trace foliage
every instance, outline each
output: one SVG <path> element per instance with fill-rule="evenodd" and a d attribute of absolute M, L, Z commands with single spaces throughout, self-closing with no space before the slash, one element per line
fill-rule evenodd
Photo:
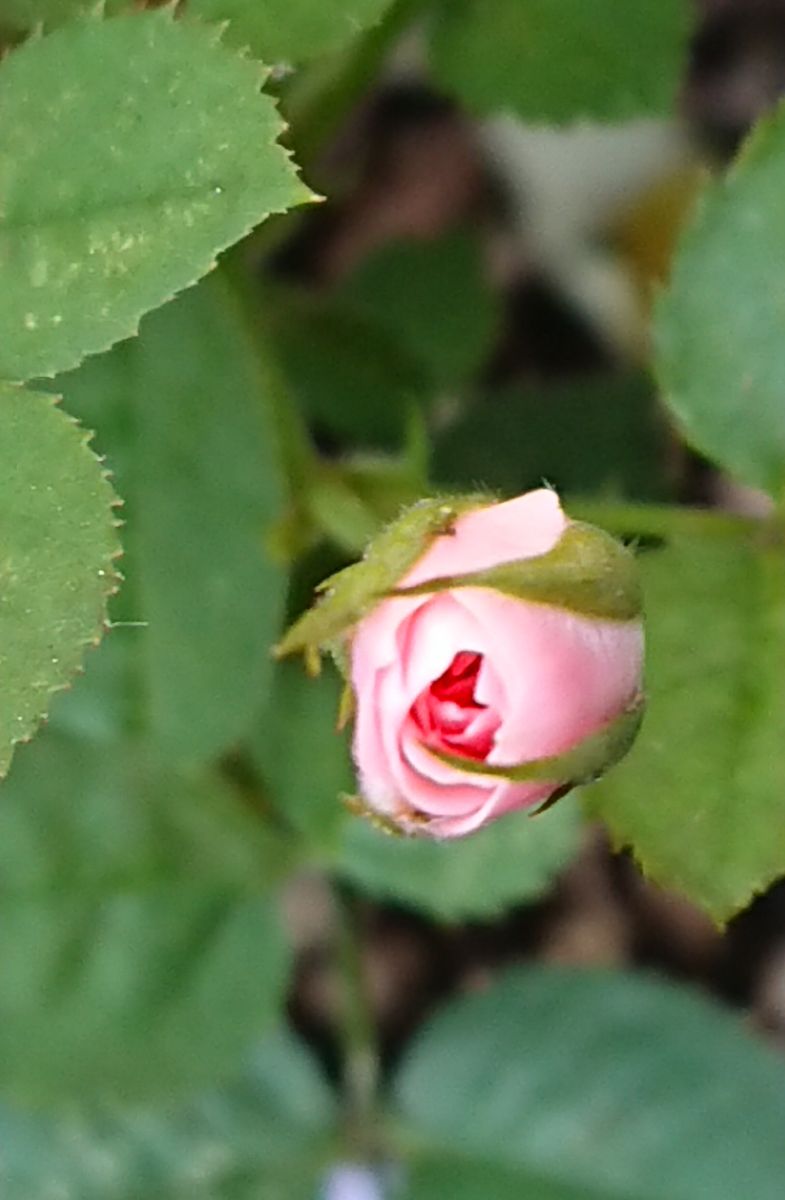
<path fill-rule="evenodd" d="M 642 299 L 637 358 L 596 341 L 608 370 L 559 379 L 532 367 L 505 375 L 503 350 L 518 274 L 566 276 L 572 242 L 556 263 L 531 239 L 509 252 L 515 189 L 488 155 L 487 118 L 557 125 L 673 115 L 692 20 L 687 0 L 328 0 L 106 0 L 0 0 L 0 1193 L 20 1200 L 313 1200 L 336 1161 L 391 1160 L 390 1192 L 406 1200 L 528 1196 L 536 1200 L 773 1200 L 783 1194 L 783 1066 L 730 1016 L 682 988 L 633 975 L 537 968 L 517 970 L 437 1010 L 378 1087 L 353 930 L 327 935 L 345 978 L 321 1046 L 332 1074 L 281 1022 L 297 959 L 291 901 L 302 872 L 327 878 L 350 914 L 398 904 L 448 945 L 458 922 L 488 923 L 546 899 L 584 846 L 587 814 L 660 886 L 677 890 L 722 924 L 785 874 L 782 743 L 785 732 L 785 432 L 782 288 L 785 113 L 766 117 L 728 175 L 709 176 L 650 319 Z M 391 837 L 353 815 L 341 800 L 355 790 L 349 740 L 334 730 L 344 687 L 331 665 L 316 680 L 270 651 L 313 650 L 341 635 L 476 495 L 522 492 L 545 481 L 565 492 L 568 512 L 626 539 L 641 566 L 648 626 L 647 714 L 635 752 L 602 781 L 532 820 L 518 813 L 454 844 Z M 439 224 L 395 193 L 418 147 L 388 151 L 386 97 L 370 96 L 388 78 L 410 133 L 424 113 L 444 120 L 429 155 L 462 130 L 483 183 L 456 217 Z M 701 470 L 763 489 L 750 518 L 683 507 L 683 438 L 706 459 Z M 360 212 L 368 252 L 335 261 L 317 286 L 280 265 L 320 229 L 343 235 Z M 581 282 L 622 266 L 608 251 L 617 214 L 604 213 L 583 251 Z M 406 509 L 403 539 L 381 536 L 358 569 L 368 538 Z M 295 623 L 325 577 L 334 585 L 314 617 Z M 322 133 L 341 125 L 347 136 L 325 148 Z M 589 598 L 606 616 L 619 595 Z M 367 197 L 390 197 L 383 222 Z M 519 563 L 514 586 L 533 587 Z"/>
<path fill-rule="evenodd" d="M 105 623 L 107 599 L 118 583 L 114 562 L 119 550 L 113 506 L 116 502 L 105 472 L 88 445 L 88 437 L 49 397 L 0 385 L 0 502 L 3 526 L 0 621 L 0 664 L 4 684 L 0 693 L 0 774 L 6 773 L 14 744 L 28 739 L 46 712 L 51 694 L 67 685 L 80 664 L 86 647 L 99 641 Z"/>
<path fill-rule="evenodd" d="M 785 160 L 785 115 L 781 111 L 761 124 L 726 180 L 718 180 L 708 188 L 682 244 L 671 285 L 659 304 L 656 330 L 660 377 L 670 405 L 693 445 L 732 470 L 741 479 L 781 497 L 785 484 L 785 415 L 782 404 L 783 357 L 780 308 L 770 302 L 780 286 L 779 260 L 785 243 L 785 228 L 779 201 Z"/>
<path fill-rule="evenodd" d="M 780 663 L 785 652 L 785 561 L 777 548 L 756 547 L 752 538 L 712 542 L 683 538 L 643 558 L 644 582 L 649 605 L 649 706 L 639 745 L 618 772 L 597 785 L 590 805 L 605 818 L 619 843 L 633 845 L 645 871 L 661 883 L 678 888 L 697 899 L 720 921 L 727 919 L 781 873 L 784 849 L 775 812 L 782 790 L 776 782 L 785 723 Z"/>
<path fill-rule="evenodd" d="M 615 1197 L 652 1200 L 730 1200 L 748 1188 L 763 1200 L 778 1196 L 785 1163 L 782 1141 L 777 1133 L 785 1083 L 779 1064 L 738 1029 L 733 1019 L 699 998 L 659 983 L 608 973 L 541 970 L 512 972 L 485 994 L 460 1000 L 444 1011 L 420 1037 L 398 1080 L 399 1104 L 427 1151 L 495 1164 L 517 1174 L 519 1188 L 548 1200 Z M 735 1103 L 729 1106 L 726 1080 L 733 1078 Z"/>
<path fill-rule="evenodd" d="M 117 481 L 128 507 L 123 614 L 146 623 L 139 650 L 146 721 L 165 753 L 192 761 L 208 762 L 246 733 L 269 683 L 272 666 L 269 651 L 282 619 L 285 579 L 281 566 L 266 552 L 265 540 L 283 504 L 283 484 L 277 448 L 273 405 L 262 356 L 226 279 L 217 273 L 144 321 L 139 335 L 56 382 L 70 410 L 100 431 L 101 447 L 116 466 Z"/>
<path fill-rule="evenodd" d="M 447 0 L 439 8 L 433 38 L 433 62 L 439 80 L 481 114 L 511 110 L 527 120 L 552 123 L 585 118 L 616 120 L 649 113 L 667 112 L 673 103 L 680 76 L 691 13 L 686 0 L 662 0 L 654 6 L 645 0 L 597 0 L 589 6 L 581 0 L 563 0 L 555 7 L 547 0 Z M 630 46 L 636 42 L 644 53 L 630 53 Z"/>
<path fill-rule="evenodd" d="M 282 127 L 269 98 L 259 93 L 265 75 L 259 65 L 222 48 L 217 30 L 173 21 L 170 9 L 107 20 L 90 17 L 23 45 L 2 66 L 0 98 L 5 115 L 0 146 L 0 298 L 0 318 L 4 331 L 0 360 L 0 378 L 18 380 L 62 371 L 135 331 L 140 317 L 207 273 L 217 252 L 238 239 L 263 217 L 302 201 L 308 196 L 276 138 Z"/>
<path fill-rule="evenodd" d="M 244 1200 L 284 1194 L 294 1200 L 307 1200 L 312 1196 L 334 1115 L 332 1099 L 313 1062 L 294 1039 L 276 1031 L 249 1052 L 240 1070 L 220 1088 L 197 1093 L 189 1100 L 166 1110 L 98 1108 L 88 1113 L 65 1115 L 57 1119 L 22 1111 L 0 1110 L 0 1122 L 5 1150 L 0 1170 L 3 1194 L 11 1200 L 41 1200 L 55 1189 L 64 1200 L 135 1200 L 147 1196 L 162 1200 Z"/>

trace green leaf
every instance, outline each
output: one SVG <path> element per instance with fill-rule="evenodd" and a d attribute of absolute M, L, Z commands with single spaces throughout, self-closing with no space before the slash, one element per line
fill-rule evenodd
<path fill-rule="evenodd" d="M 0 819 L 0 1091 L 17 1102 L 51 1105 L 71 1099 L 147 1099 L 214 1082 L 234 1069 L 249 1046 L 277 1017 L 289 967 L 271 892 L 286 866 L 286 856 L 235 791 L 212 774 L 174 769 L 153 747 L 127 732 L 134 723 L 132 679 L 139 629 L 114 629 L 89 659 L 85 676 L 55 702 L 47 729 L 18 755 L 3 789 Z"/>
<path fill-rule="evenodd" d="M 233 44 L 248 48 L 266 63 L 276 63 L 283 60 L 297 62 L 338 49 L 362 30 L 378 22 L 390 6 L 392 0 L 188 0 L 187 14 L 207 21 L 228 22 L 226 40 Z M 0 0 L 0 25 L 23 31 L 41 22 L 48 29 L 95 9 L 95 3 L 90 0 Z M 114 13 L 132 8 L 136 0 L 104 0 L 107 12 Z"/>
<path fill-rule="evenodd" d="M 332 850 L 348 818 L 340 795 L 351 791 L 354 785 L 347 737 L 335 731 L 342 687 L 336 670 L 327 670 L 315 679 L 307 676 L 300 663 L 278 663 L 265 714 L 257 722 L 249 744 L 255 762 L 262 775 L 273 803 L 285 821 L 305 837 L 309 850 Z"/>
<path fill-rule="evenodd" d="M 666 550 L 641 555 L 648 617 L 648 711 L 639 740 L 629 759 L 588 794 L 592 812 L 604 819 L 618 845 L 631 845 L 645 872 L 662 884 L 679 889 L 723 922 L 785 871 L 785 767 L 781 750 L 785 733 L 785 696 L 782 685 L 782 665 L 785 660 L 785 556 L 779 546 L 757 548 L 741 540 L 677 539 Z"/>
<path fill-rule="evenodd" d="M 377 23 L 391 5 L 392 0 L 189 0 L 188 13 L 209 20 L 230 21 L 228 36 L 232 42 L 247 46 L 265 62 L 293 61 L 298 62 L 338 49 L 364 29 Z"/>
<path fill-rule="evenodd" d="M 10 29 L 21 31 L 31 29 L 40 24 L 47 28 L 57 26 L 76 17 L 96 10 L 96 5 L 90 4 L 89 0 L 0 0 L 0 25 Z M 131 0 L 104 0 L 105 11 L 110 14 L 115 13 L 129 7 Z"/>
<path fill-rule="evenodd" d="M 670 112 L 684 71 L 686 44 L 693 14 L 687 0 L 595 0 L 590 5 L 581 0 L 448 0 L 440 6 L 432 40 L 432 63 L 437 80 L 479 114 L 509 111 L 529 121 L 554 123 L 581 119 L 620 120 L 637 116 Z"/>
<path fill-rule="evenodd" d="M 112 506 L 116 501 L 100 463 L 87 446 L 88 437 L 49 397 L 0 385 L 0 640 L 0 776 L 7 772 L 15 743 L 29 739 L 48 710 L 51 694 L 67 685 L 81 665 L 86 647 L 97 644 L 104 628 L 108 595 L 118 584 L 113 561 L 119 550 Z"/>
<path fill-rule="evenodd" d="M 148 744 L 103 729 L 96 738 L 77 733 L 70 712 L 101 709 L 118 710 L 112 689 L 122 685 L 124 671 L 93 670 L 116 638 L 123 657 L 133 653 L 132 630 L 111 632 L 72 692 L 59 698 L 50 725 L 32 745 L 21 749 L 3 789 L 0 827 L 0 1090 L 14 1101 L 47 1105 L 78 1099 L 145 1099 L 216 1081 L 235 1068 L 251 1042 L 277 1019 L 287 976 L 288 955 L 279 929 L 271 890 L 283 867 L 279 848 L 231 788 L 212 775 L 173 770 Z"/>
<path fill-rule="evenodd" d="M 339 301 L 383 328 L 424 368 L 439 387 L 455 386 L 480 370 L 498 326 L 498 307 L 484 275 L 479 244 L 464 233 L 447 235 L 432 241 L 403 242 L 386 247 L 365 261 L 339 291 Z"/>
<path fill-rule="evenodd" d="M 534 901 L 552 885 L 556 875 L 576 853 L 582 828 L 577 807 L 569 797 L 550 810 L 532 820 L 520 814 L 501 819 L 469 838 L 454 842 L 389 836 L 363 819 L 354 818 L 347 822 L 335 869 L 344 877 L 372 895 L 413 906 L 444 922 L 493 918 L 512 905 Z"/>
<path fill-rule="evenodd" d="M 506 495 L 516 495 L 549 481 L 561 494 L 603 493 L 641 499 L 660 498 L 666 491 L 668 449 L 661 415 L 651 382 L 641 374 L 634 374 L 527 387 L 513 386 L 480 397 L 457 421 L 435 435 L 432 476 L 439 484 L 452 489 L 481 484 Z"/>
<path fill-rule="evenodd" d="M 447 1195 L 452 1200 L 568 1200 L 626 1200 L 625 1196 L 614 1189 L 612 1193 L 546 1180 L 526 1170 L 503 1168 L 496 1163 L 457 1155 L 430 1155 L 416 1161 L 405 1173 L 406 1185 L 400 1196 L 396 1192 L 396 1200 L 443 1200 Z"/>
<path fill-rule="evenodd" d="M 10 1110 L 0 1110 L 0 1137 L 4 1149 L 0 1167 L 0 1187 L 5 1200 L 43 1200 L 56 1194 L 60 1200 L 270 1200 L 284 1195 L 287 1200 L 312 1200 L 331 1125 L 335 1118 L 332 1098 L 305 1049 L 289 1035 L 280 1032 L 268 1038 L 250 1057 L 242 1074 L 217 1090 L 201 1094 L 181 1107 L 84 1111 L 55 1120 Z"/>
<path fill-rule="evenodd" d="M 246 733 L 273 678 L 269 647 L 279 632 L 283 613 L 285 574 L 266 551 L 266 535 L 284 504 L 272 400 L 262 361 L 223 277 L 218 272 L 143 322 L 140 336 L 59 381 L 69 407 L 100 429 L 100 442 L 116 472 L 127 507 L 127 539 L 135 606 L 124 615 L 147 623 L 139 642 L 145 723 L 168 752 L 185 759 L 207 761 Z"/>
<path fill-rule="evenodd" d="M 259 93 L 264 74 L 259 66 L 220 46 L 216 29 L 174 20 L 171 7 L 107 20 L 92 18 L 70 24 L 46 37 L 29 41 L 5 60 L 0 71 L 0 102 L 4 115 L 0 139 L 0 323 L 4 331 L 0 353 L 0 378 L 23 379 L 60 372 L 136 331 L 139 318 L 212 269 L 216 253 L 238 239 L 271 212 L 279 212 L 308 198 L 284 150 L 274 142 L 282 127 L 271 99 Z"/>
<path fill-rule="evenodd" d="M 310 423 L 321 433 L 353 447 L 398 449 L 411 409 L 421 406 L 429 393 L 428 377 L 417 360 L 384 329 L 364 316 L 319 299 L 297 297 L 280 288 L 268 296 L 274 342 L 290 386 Z"/>
<path fill-rule="evenodd" d="M 779 499 L 785 485 L 785 408 L 781 402 L 785 383 L 785 346 L 781 306 L 775 300 L 781 288 L 780 262 L 785 251 L 785 222 L 781 201 L 785 178 L 785 109 L 761 124 L 729 175 L 709 186 L 676 255 L 670 286 L 661 298 L 656 311 L 655 338 L 658 375 L 667 400 L 692 445 L 752 485 L 768 489 Z"/>
<path fill-rule="evenodd" d="M 785 1081 L 779 1058 L 741 1029 L 738 1018 L 683 990 L 630 975 L 544 970 L 511 971 L 489 991 L 456 1001 L 419 1036 L 398 1080 L 399 1104 L 422 1145 L 533 1173 L 553 1185 L 551 1196 L 610 1198 L 629 1200 L 737 1200 L 742 1196 L 779 1200 L 785 1168 L 785 1143 L 781 1136 Z"/>

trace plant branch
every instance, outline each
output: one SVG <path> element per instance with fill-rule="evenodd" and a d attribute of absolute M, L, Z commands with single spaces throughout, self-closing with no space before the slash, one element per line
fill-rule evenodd
<path fill-rule="evenodd" d="M 339 951 L 342 986 L 341 1009 L 343 1049 L 343 1087 L 346 1110 L 347 1135 L 352 1149 L 362 1157 L 372 1160 L 377 1149 L 378 1127 L 377 1103 L 380 1067 L 375 1023 L 364 965 L 355 903 L 336 889 L 336 894 L 342 918 Z"/>
<path fill-rule="evenodd" d="M 678 536 L 740 539 L 758 534 L 768 529 L 770 522 L 765 518 L 750 517 L 718 510 L 669 505 L 642 504 L 596 500 L 576 497 L 565 500 L 565 509 L 572 518 L 595 524 L 619 535 L 667 538 Z"/>

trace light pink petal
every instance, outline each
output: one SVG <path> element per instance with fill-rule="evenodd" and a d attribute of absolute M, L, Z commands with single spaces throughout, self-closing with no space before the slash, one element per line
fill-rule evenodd
<path fill-rule="evenodd" d="M 395 817 L 400 809 L 400 789 L 389 760 L 381 729 L 381 713 L 375 701 L 375 688 L 373 680 L 358 697 L 354 724 L 353 753 L 361 792 L 364 798 L 378 810 L 388 816 Z"/>
<path fill-rule="evenodd" d="M 478 711 L 463 731 L 461 736 L 469 743 L 485 737 L 494 733 L 498 727 L 500 718 L 496 710 L 489 708 L 485 708 Z"/>
<path fill-rule="evenodd" d="M 503 713 L 507 705 L 507 691 L 503 677 L 499 673 L 488 655 L 483 652 L 483 659 L 478 676 L 475 688 L 475 698 L 478 704 L 482 704 L 497 713 Z M 453 596 L 459 603 L 463 592 L 458 590 Z"/>
<path fill-rule="evenodd" d="M 371 632 L 364 621 L 352 647 L 352 673 L 357 706 L 354 742 L 354 755 L 363 794 L 370 803 L 393 816 L 403 804 L 428 814 L 447 812 L 454 815 L 471 811 L 482 803 L 488 785 L 468 783 L 453 771 L 449 788 L 417 770 L 405 756 L 401 739 L 410 709 L 416 697 L 446 670 L 460 649 L 474 650 L 481 634 L 472 616 L 447 594 L 415 602 L 394 600 L 378 606 L 389 611 Z M 375 637 L 379 632 L 383 645 L 382 661 L 391 660 L 380 668 Z M 430 754 L 426 760 L 439 764 Z"/>
<path fill-rule="evenodd" d="M 479 571 L 518 559 L 540 555 L 551 549 L 559 539 L 568 523 L 555 493 L 547 489 L 540 489 L 511 500 L 472 511 L 458 519 L 452 532 L 436 538 L 424 554 L 403 578 L 402 586 L 410 586 L 440 577 Z"/>
<path fill-rule="evenodd" d="M 403 691 L 397 663 L 379 672 L 373 690 L 358 698 L 353 749 L 362 794 L 371 804 L 390 816 L 397 816 L 402 808 L 415 808 L 426 814 L 459 814 L 472 811 L 481 804 L 487 791 L 487 783 L 466 783 L 465 777 L 453 771 L 450 786 L 446 787 L 418 771 L 407 760 L 402 743 L 402 732 L 408 718 L 407 694 Z M 428 758 L 438 765 L 438 760 L 428 754 Z"/>
<path fill-rule="evenodd" d="M 417 697 L 445 672 L 459 651 L 483 652 L 484 631 L 470 611 L 460 604 L 454 595 L 443 593 L 429 598 L 426 604 L 420 607 L 407 624 L 406 650 L 401 656 L 409 707 Z"/>
<path fill-rule="evenodd" d="M 405 724 L 401 737 L 401 748 L 406 760 L 418 774 L 429 781 L 452 789 L 459 786 L 470 786 L 474 794 L 474 804 L 483 803 L 489 788 L 496 785 L 496 781 L 468 774 L 442 761 L 422 743 L 419 731 L 412 721 Z"/>
<path fill-rule="evenodd" d="M 464 816 L 446 817 L 435 820 L 429 824 L 428 832 L 431 836 L 442 839 L 464 836 L 495 820 L 513 810 L 530 808 L 544 801 L 554 791 L 550 784 L 514 784 L 497 782 L 483 805 L 474 812 Z"/>
<path fill-rule="evenodd" d="M 499 764 L 511 764 L 562 752 L 619 714 L 637 691 L 642 668 L 643 636 L 639 623 L 602 621 L 577 616 L 566 611 L 518 600 L 487 589 L 466 588 L 460 591 L 461 604 L 474 613 L 485 634 L 485 652 L 496 674 L 504 679 L 507 703 L 500 711 L 503 719 L 488 761 Z"/>
<path fill-rule="evenodd" d="M 359 692 L 377 669 L 396 661 L 405 650 L 401 643 L 402 636 L 405 632 L 407 619 L 430 601 L 429 596 L 391 599 L 381 602 L 358 624 L 352 638 L 351 649 L 352 676 L 355 688 Z"/>

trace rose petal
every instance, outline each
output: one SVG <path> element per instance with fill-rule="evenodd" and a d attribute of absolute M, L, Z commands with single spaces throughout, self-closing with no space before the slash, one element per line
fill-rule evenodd
<path fill-rule="evenodd" d="M 539 489 L 509 501 L 468 512 L 457 520 L 451 533 L 436 538 L 403 579 L 401 586 L 410 586 L 443 576 L 458 575 L 487 569 L 509 561 L 544 554 L 556 544 L 568 524 L 557 495 L 548 489 Z"/>
<path fill-rule="evenodd" d="M 408 655 L 405 639 L 408 618 L 430 602 L 428 597 L 403 597 L 383 601 L 359 623 L 353 636 L 351 646 L 352 678 L 356 689 L 359 693 L 376 670 Z"/>
<path fill-rule="evenodd" d="M 583 739 L 622 711 L 638 689 L 642 667 L 643 635 L 639 624 L 593 620 L 547 606 L 524 602 L 487 589 L 461 589 L 461 604 L 474 614 L 484 633 L 483 651 L 496 674 L 505 680 L 506 706 L 498 706 L 502 721 L 489 762 L 511 764 L 555 754 Z"/>
<path fill-rule="evenodd" d="M 429 824 L 428 831 L 434 837 L 445 839 L 462 836 L 472 832 L 487 823 L 498 818 L 515 809 L 531 808 L 543 801 L 552 793 L 553 787 L 549 784 L 515 784 L 497 783 L 482 806 L 466 816 L 446 817 L 435 820 Z"/>
<path fill-rule="evenodd" d="M 379 672 L 373 692 L 374 703 L 359 703 L 355 726 L 354 754 L 362 792 L 367 800 L 388 815 L 397 816 L 403 808 L 415 808 L 427 815 L 470 813 L 482 803 L 489 786 L 479 781 L 466 782 L 466 777 L 452 770 L 448 787 L 426 773 L 420 773 L 407 759 L 402 742 L 403 733 L 408 717 L 409 704 L 395 663 Z M 427 759 L 439 766 L 438 761 L 428 754 Z"/>
<path fill-rule="evenodd" d="M 466 651 L 482 653 L 483 630 L 474 617 L 452 594 L 445 593 L 431 597 L 408 619 L 405 651 L 401 656 L 409 705 L 447 670 L 457 653 Z"/>

